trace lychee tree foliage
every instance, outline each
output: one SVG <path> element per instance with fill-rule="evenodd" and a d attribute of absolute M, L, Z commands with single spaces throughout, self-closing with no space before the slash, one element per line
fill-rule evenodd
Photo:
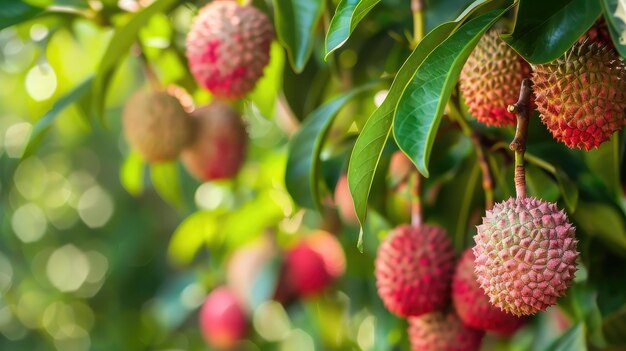
<path fill-rule="evenodd" d="M 89 71 L 71 77 L 35 124 L 22 158 L 41 153 L 58 136 L 54 122 L 71 105 L 90 122 L 125 136 L 119 182 L 135 197 L 155 190 L 181 218 L 166 247 L 174 278 L 155 299 L 155 323 L 138 331 L 147 347 L 203 349 L 205 340 L 214 349 L 256 345 L 259 349 L 298 349 L 298 340 L 309 338 L 316 349 L 351 350 L 355 348 L 433 350 L 477 349 L 554 350 L 617 349 L 626 345 L 626 212 L 624 164 L 626 109 L 625 10 L 618 0 L 381 0 L 127 1 L 36 0 L 0 2 L 0 28 L 15 28 L 24 35 L 34 22 L 53 28 L 41 45 L 54 45 L 55 33 L 71 33 L 80 45 L 98 47 Z M 193 280 L 209 293 L 203 308 L 184 306 L 171 296 L 180 296 Z M 290 316 L 277 334 L 262 317 L 275 309 Z M 99 39 L 87 43 L 80 30 L 98 34 Z"/>

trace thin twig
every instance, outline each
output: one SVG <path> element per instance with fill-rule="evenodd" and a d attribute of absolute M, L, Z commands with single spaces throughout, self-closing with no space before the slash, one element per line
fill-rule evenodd
<path fill-rule="evenodd" d="M 485 195 L 485 208 L 488 210 L 492 210 L 494 203 L 494 183 L 493 178 L 488 160 L 486 156 L 485 149 L 483 143 L 479 134 L 474 131 L 471 136 L 471 139 L 475 147 L 478 160 L 482 175 L 482 185 Z"/>
<path fill-rule="evenodd" d="M 147 57 L 146 56 L 140 43 L 136 43 L 135 48 L 137 55 L 139 59 L 145 75 L 152 88 L 155 90 L 161 90 L 162 86 L 156 74 L 152 68 Z"/>
<path fill-rule="evenodd" d="M 423 12 L 424 5 L 423 0 L 411 0 L 411 9 L 413 16 L 413 40 L 412 45 L 414 49 L 422 39 L 424 35 L 424 10 Z"/>
<path fill-rule="evenodd" d="M 420 173 L 416 170 L 414 170 L 411 177 L 412 181 L 411 188 L 411 225 L 414 227 L 420 227 L 423 222 L 423 211 L 421 199 L 422 187 L 422 177 Z"/>
<path fill-rule="evenodd" d="M 526 148 L 528 126 L 531 110 L 531 104 L 530 100 L 532 92 L 532 81 L 529 79 L 524 79 L 521 85 L 519 98 L 516 104 L 508 106 L 507 110 L 512 113 L 515 113 L 517 117 L 517 126 L 515 136 L 513 140 L 509 146 L 510 150 L 515 151 L 515 183 L 517 198 L 522 198 L 526 197 L 525 171 L 524 160 L 524 155 Z"/>

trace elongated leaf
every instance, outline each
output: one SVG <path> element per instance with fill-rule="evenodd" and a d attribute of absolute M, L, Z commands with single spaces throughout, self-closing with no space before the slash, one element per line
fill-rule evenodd
<path fill-rule="evenodd" d="M 167 163 L 160 163 L 152 165 L 150 171 L 151 178 L 154 188 L 162 199 L 179 209 L 183 207 L 183 201 L 181 193 L 181 186 L 177 166 L 175 162 L 171 162 Z"/>
<path fill-rule="evenodd" d="M 555 341 L 548 349 L 548 351 L 568 351 L 572 350 L 583 351 L 587 350 L 583 325 L 582 323 L 578 323 L 573 326 L 564 334 Z"/>
<path fill-rule="evenodd" d="M 170 240 L 168 247 L 168 256 L 171 262 L 178 266 L 184 266 L 190 264 L 204 243 L 211 247 L 219 242 L 219 223 L 218 218 L 214 213 L 207 211 L 200 211 L 194 213 L 189 216 L 177 227 Z"/>
<path fill-rule="evenodd" d="M 619 211 L 608 205 L 601 203 L 581 203 L 579 205 L 579 209 L 573 216 L 578 226 L 586 233 L 590 235 L 596 235 L 609 244 L 610 247 L 618 253 L 626 256 L 626 225 Z"/>
<path fill-rule="evenodd" d="M 302 125 L 300 129 L 293 137 L 289 144 L 289 151 L 285 181 L 287 190 L 299 206 L 310 208 L 319 208 L 318 179 L 318 171 L 319 157 L 325 136 L 339 110 L 356 95 L 373 86 L 369 85 L 364 87 L 358 88 L 337 97 L 321 106 L 310 114 Z"/>
<path fill-rule="evenodd" d="M 330 23 L 326 38 L 325 45 L 326 51 L 325 55 L 326 59 L 335 50 L 342 46 L 347 40 L 357 25 L 374 6 L 380 2 L 380 0 L 341 0 L 338 5 L 335 14 Z"/>
<path fill-rule="evenodd" d="M 386 98 L 380 106 L 374 112 L 367 121 L 356 142 L 352 152 L 348 169 L 348 181 L 356 212 L 362 229 L 365 222 L 369 195 L 375 172 L 383 150 L 391 131 L 395 106 L 404 88 L 408 83 L 416 70 L 430 52 L 454 30 L 456 23 L 449 22 L 441 25 L 426 35 L 399 70 Z"/>
<path fill-rule="evenodd" d="M 278 38 L 281 43 L 287 50 L 289 59 L 294 71 L 298 72 L 302 71 L 312 52 L 315 30 L 323 10 L 325 3 L 321 0 L 278 0 L 274 2 L 275 18 L 275 25 Z"/>
<path fill-rule="evenodd" d="M 24 153 L 22 157 L 26 158 L 31 155 L 36 151 L 39 144 L 45 136 L 60 113 L 83 96 L 89 89 L 93 81 L 93 77 L 88 78 L 65 95 L 57 100 L 52 107 L 43 117 L 38 120 L 33 129 Z"/>
<path fill-rule="evenodd" d="M 626 4 L 617 0 L 600 0 L 602 8 L 612 39 L 612 41 L 618 51 L 622 57 L 626 57 L 626 42 L 620 40 L 622 33 L 626 31 Z"/>
<path fill-rule="evenodd" d="M 28 20 L 38 15 L 43 12 L 43 9 L 31 5 L 19 0 L 0 0 L 0 30 L 20 23 Z"/>
<path fill-rule="evenodd" d="M 178 0 L 158 0 L 136 14 L 123 26 L 116 29 L 114 34 L 101 60 L 97 70 L 93 88 L 93 100 L 92 102 L 95 115 L 103 120 L 107 88 L 110 82 L 116 66 L 120 63 L 122 58 L 127 54 L 132 45 L 136 40 L 139 31 L 143 26 L 147 24 L 151 17 L 156 14 L 165 11 L 175 4 Z"/>
<path fill-rule="evenodd" d="M 467 58 L 484 33 L 504 14 L 506 10 L 496 10 L 480 16 L 466 23 L 440 45 L 427 57 L 403 92 L 396 109 L 394 123 L 394 136 L 399 146 L 409 157 L 425 177 L 429 177 L 428 162 L 436 134 L 445 106 L 458 79 L 460 71 Z"/>
<path fill-rule="evenodd" d="M 512 34 L 503 36 L 504 40 L 529 62 L 535 64 L 546 63 L 558 58 L 583 34 L 589 29 L 600 14 L 601 10 L 600 1 L 596 0 L 554 0 L 550 1 L 536 0 L 520 1 L 516 24 Z"/>
<path fill-rule="evenodd" d="M 134 196 L 137 196 L 142 193 L 144 184 L 143 183 L 143 179 L 145 163 L 140 154 L 136 151 L 132 151 L 126 158 L 120 170 L 120 180 L 122 185 L 126 190 L 129 193 Z"/>
<path fill-rule="evenodd" d="M 589 151 L 584 154 L 586 163 L 591 170 L 601 179 L 611 194 L 617 197 L 621 193 L 620 170 L 619 147 L 619 141 L 618 134 L 614 134 L 611 140 L 601 145 L 598 149 Z"/>

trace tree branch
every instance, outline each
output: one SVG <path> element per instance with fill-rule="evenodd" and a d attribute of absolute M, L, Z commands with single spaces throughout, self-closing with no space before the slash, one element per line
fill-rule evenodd
<path fill-rule="evenodd" d="M 521 86 L 519 98 L 516 104 L 508 106 L 507 110 L 512 113 L 515 113 L 517 117 L 517 126 L 515 136 L 513 140 L 509 146 L 510 150 L 515 151 L 515 183 L 517 198 L 522 198 L 526 197 L 525 171 L 524 160 L 524 155 L 526 148 L 528 126 L 531 110 L 532 81 L 529 79 L 524 79 Z"/>

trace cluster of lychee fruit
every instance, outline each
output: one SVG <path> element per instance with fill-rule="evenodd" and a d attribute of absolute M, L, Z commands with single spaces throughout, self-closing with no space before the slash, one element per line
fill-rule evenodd
<path fill-rule="evenodd" d="M 294 245 L 283 251 L 278 246 L 271 237 L 264 237 L 238 249 L 229 258 L 226 270 L 226 284 L 218 287 L 208 294 L 199 314 L 199 322 L 202 333 L 209 346 L 219 350 L 235 350 L 249 330 L 249 315 L 254 307 L 251 302 L 259 297 L 251 295 L 259 292 L 254 287 L 264 270 L 273 263 L 281 261 L 280 268 L 272 298 L 277 301 L 286 305 L 298 299 L 304 299 L 321 293 L 335 282 L 345 272 L 345 256 L 341 245 L 335 236 L 327 232 L 319 230 L 302 237 Z"/>
<path fill-rule="evenodd" d="M 524 78 L 531 78 L 534 84 L 534 104 L 539 112 L 541 120 L 556 139 L 571 148 L 590 150 L 596 148 L 624 126 L 626 122 L 626 65 L 613 46 L 605 23 L 600 19 L 585 35 L 557 60 L 544 64 L 530 65 L 500 38 L 500 30 L 491 30 L 482 38 L 468 59 L 461 72 L 460 87 L 469 111 L 478 121 L 491 126 L 506 126 L 515 124 L 515 115 L 507 110 L 507 106 L 515 104 L 518 98 L 520 85 Z"/>
<path fill-rule="evenodd" d="M 215 0 L 201 9 L 187 37 L 186 50 L 190 70 L 200 86 L 209 90 L 215 98 L 209 105 L 195 109 L 190 97 L 179 89 L 141 90 L 132 95 L 126 104 L 123 114 L 123 124 L 126 138 L 130 145 L 139 152 L 146 161 L 153 163 L 172 161 L 179 157 L 189 172 L 198 179 L 203 181 L 230 178 L 237 174 L 245 158 L 248 137 L 240 114 L 229 105 L 229 101 L 241 98 L 253 89 L 269 60 L 269 50 L 273 35 L 273 27 L 265 14 L 251 6 L 242 6 L 235 1 Z"/>

